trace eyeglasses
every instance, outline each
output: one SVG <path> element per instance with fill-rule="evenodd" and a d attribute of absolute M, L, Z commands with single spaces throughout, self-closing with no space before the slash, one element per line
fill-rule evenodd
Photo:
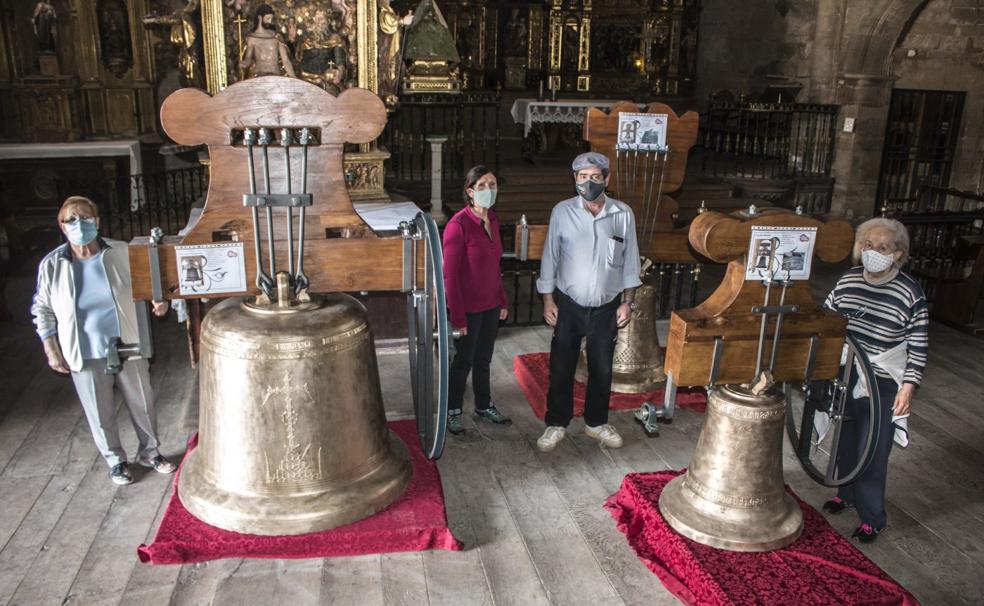
<path fill-rule="evenodd" d="M 595 183 L 600 183 L 604 182 L 605 178 L 604 174 L 598 173 L 589 174 L 583 173 L 578 173 L 574 176 L 577 182 L 584 182 L 589 180 Z"/>
<path fill-rule="evenodd" d="M 91 217 L 84 216 L 82 217 L 71 217 L 61 220 L 61 224 L 73 226 L 80 221 L 88 222 L 90 223 L 95 221 L 95 218 Z"/>

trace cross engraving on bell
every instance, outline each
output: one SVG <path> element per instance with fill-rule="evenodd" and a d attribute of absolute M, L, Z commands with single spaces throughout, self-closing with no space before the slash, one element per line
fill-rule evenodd
<path fill-rule="evenodd" d="M 286 437 L 285 452 L 278 465 L 271 471 L 269 463 L 270 457 L 264 452 L 267 470 L 267 481 L 283 483 L 321 480 L 323 476 L 321 456 L 322 448 L 318 448 L 314 464 L 307 458 L 311 448 L 310 442 L 302 448 L 298 443 L 296 430 L 300 414 L 294 404 L 297 399 L 300 406 L 309 408 L 315 404 L 307 383 L 297 384 L 293 382 L 290 369 L 285 369 L 281 386 L 267 387 L 261 406 L 265 408 L 275 396 L 280 396 L 284 407 L 279 417 L 286 428 Z"/>

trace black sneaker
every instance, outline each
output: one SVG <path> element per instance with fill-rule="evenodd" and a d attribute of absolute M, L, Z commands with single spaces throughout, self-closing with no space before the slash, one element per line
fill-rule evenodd
<path fill-rule="evenodd" d="M 475 410 L 474 418 L 477 420 L 482 420 L 496 424 L 505 425 L 511 425 L 512 423 L 511 419 L 502 414 L 494 405 L 490 405 L 488 408 Z"/>
<path fill-rule="evenodd" d="M 851 507 L 851 505 L 838 497 L 834 497 L 834 498 L 825 502 L 822 506 L 822 510 L 828 513 L 835 515 L 839 514 Z"/>
<path fill-rule="evenodd" d="M 447 420 L 447 431 L 454 435 L 459 435 L 465 432 L 465 429 L 462 423 L 462 415 L 460 411 L 453 413 L 449 413 Z"/>
<path fill-rule="evenodd" d="M 866 523 L 863 523 L 853 532 L 852 537 L 856 538 L 862 543 L 871 543 L 875 541 L 878 535 L 884 528 L 877 529 Z"/>
<path fill-rule="evenodd" d="M 149 460 L 143 459 L 137 459 L 136 463 L 144 467 L 151 468 L 157 472 L 163 474 L 171 474 L 178 468 L 175 464 L 167 459 L 163 456 L 158 454 L 157 456 Z"/>
<path fill-rule="evenodd" d="M 133 478 L 129 470 L 128 464 L 125 462 L 121 462 L 111 468 L 109 476 L 114 483 L 120 485 L 127 485 L 133 483 Z"/>

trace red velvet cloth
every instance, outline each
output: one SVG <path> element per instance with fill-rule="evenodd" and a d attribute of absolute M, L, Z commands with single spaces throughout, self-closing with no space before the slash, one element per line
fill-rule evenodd
<path fill-rule="evenodd" d="M 244 534 L 218 529 L 195 518 L 184 508 L 177 494 L 177 473 L 174 479 L 172 496 L 153 542 L 138 546 L 138 557 L 142 562 L 154 564 L 176 564 L 227 558 L 315 558 L 436 549 L 459 550 L 463 547 L 447 526 L 442 486 L 436 463 L 426 459 L 420 448 L 414 421 L 389 422 L 389 428 L 407 445 L 413 468 L 413 476 L 402 497 L 386 509 L 370 517 L 342 527 L 310 534 L 289 536 L 261 536 Z"/>
<path fill-rule="evenodd" d="M 658 509 L 658 498 L 665 485 L 681 472 L 666 471 L 653 473 L 634 473 L 626 476 L 619 491 L 605 505 L 639 557 L 660 579 L 665 587 L 685 603 L 695 605 L 740 605 L 755 604 L 763 606 L 808 605 L 889 605 L 918 606 L 919 601 L 834 530 L 818 511 L 797 498 L 804 515 L 804 532 L 798 540 L 784 549 L 762 553 L 743 553 L 720 550 L 697 543 L 678 534 L 665 522 Z"/>
<path fill-rule="evenodd" d="M 549 352 L 515 355 L 514 362 L 514 373 L 535 415 L 541 420 L 545 419 L 547 394 L 549 385 Z M 662 403 L 664 399 L 664 389 L 659 389 L 653 392 L 633 394 L 627 393 L 611 392 L 609 410 L 629 410 L 636 409 L 644 402 Z M 705 390 L 699 388 L 678 388 L 676 406 L 704 413 L 707 401 Z M 574 391 L 574 417 L 583 417 L 586 389 L 583 383 L 575 382 Z"/>

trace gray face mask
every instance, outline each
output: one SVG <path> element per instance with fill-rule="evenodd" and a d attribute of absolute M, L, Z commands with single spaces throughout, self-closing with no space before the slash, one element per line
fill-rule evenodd
<path fill-rule="evenodd" d="M 576 192 L 585 200 L 591 202 L 595 201 L 600 196 L 604 193 L 606 186 L 604 182 L 599 183 L 589 180 L 582 183 L 576 184 Z"/>

